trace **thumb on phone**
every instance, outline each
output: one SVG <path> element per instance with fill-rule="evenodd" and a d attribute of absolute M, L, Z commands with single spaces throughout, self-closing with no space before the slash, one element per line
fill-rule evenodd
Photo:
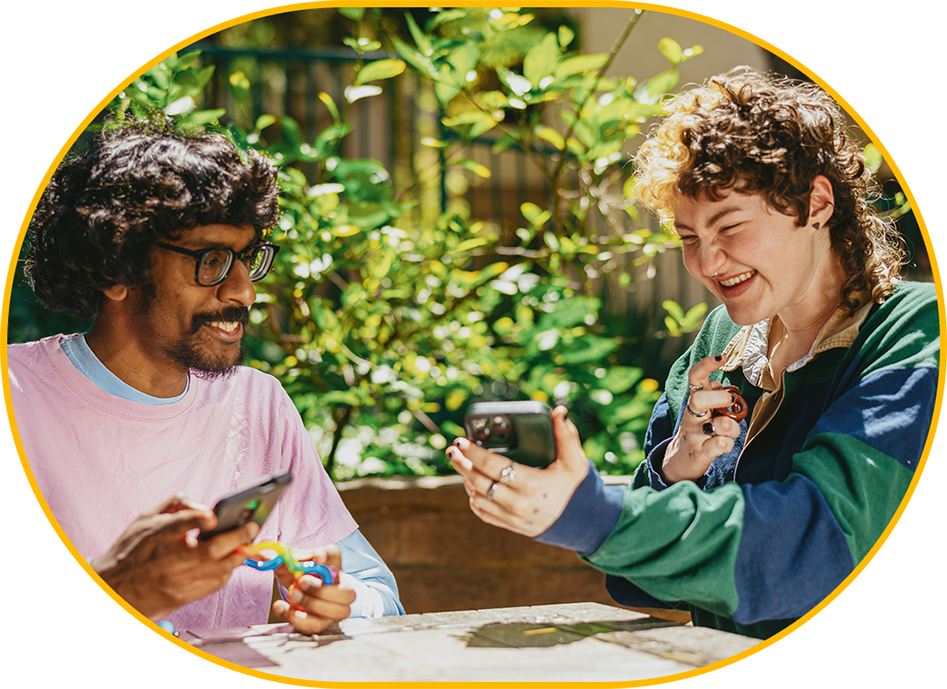
<path fill-rule="evenodd" d="M 554 435 L 556 440 L 558 459 L 561 464 L 562 468 L 572 473 L 580 473 L 584 478 L 588 468 L 588 461 L 582 447 L 578 431 L 574 423 L 567 418 L 567 408 L 561 405 L 555 408 L 552 413 Z"/>

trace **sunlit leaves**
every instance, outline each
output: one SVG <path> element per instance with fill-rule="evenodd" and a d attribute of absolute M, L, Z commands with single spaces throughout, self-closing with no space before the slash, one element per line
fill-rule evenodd
<path fill-rule="evenodd" d="M 664 321 L 668 331 L 671 335 L 677 337 L 695 331 L 700 325 L 703 316 L 706 312 L 708 304 L 702 303 L 695 306 L 685 313 L 680 305 L 672 300 L 665 300 L 662 304 L 668 315 L 665 317 Z"/>
<path fill-rule="evenodd" d="M 388 59 L 368 63 L 361 68 L 358 72 L 354 84 L 359 85 L 364 84 L 370 81 L 388 79 L 396 76 L 404 72 L 406 66 L 405 62 L 398 60 L 392 60 Z"/>
<path fill-rule="evenodd" d="M 250 90 L 250 82 L 243 72 L 238 70 L 232 73 L 228 80 L 233 96 L 237 102 L 241 102 L 245 100 L 249 94 Z"/>
<path fill-rule="evenodd" d="M 533 88 L 539 89 L 544 88 L 544 81 L 551 76 L 561 53 L 557 36 L 551 33 L 546 35 L 542 41 L 529 50 L 523 62 L 523 75 L 530 83 Z"/>
<path fill-rule="evenodd" d="M 668 60 L 675 67 L 691 58 L 701 54 L 703 50 L 702 46 L 697 45 L 683 51 L 677 42 L 670 38 L 665 37 L 660 40 L 658 46 L 659 50 Z"/>
<path fill-rule="evenodd" d="M 638 365 L 640 326 L 632 314 L 613 314 L 601 295 L 632 291 L 635 266 L 675 245 L 675 237 L 636 224 L 628 145 L 677 84 L 677 66 L 699 52 L 666 39 L 658 46 L 671 68 L 649 79 L 600 75 L 608 55 L 579 53 L 574 29 L 564 26 L 541 30 L 531 13 L 512 8 L 460 9 L 405 13 L 407 31 L 398 36 L 380 33 L 374 10 L 339 8 L 354 34 L 338 40 L 353 57 L 338 90 L 318 93 L 317 131 L 311 135 L 285 114 L 259 116 L 247 132 L 227 123 L 236 142 L 270 153 L 279 166 L 281 218 L 272 238 L 282 246 L 273 274 L 257 285 L 260 296 L 252 317 L 251 362 L 279 377 L 302 413 L 323 457 L 334 456 L 334 478 L 374 474 L 424 474 L 447 470 L 442 449 L 457 434 L 465 405 L 483 397 L 527 397 L 568 404 L 581 423 L 587 453 L 601 469 L 628 470 L 637 459 L 657 385 Z M 354 158 L 346 137 L 357 127 L 388 126 L 389 122 L 363 121 L 358 104 L 385 91 L 397 92 L 404 77 L 420 77 L 418 141 L 412 153 L 432 168 L 434 183 L 416 179 L 428 169 L 387 167 L 376 160 Z M 172 91 L 183 116 L 220 117 L 222 113 L 197 110 L 210 75 L 195 53 L 170 59 L 128 88 L 125 107 L 170 107 Z M 494 217 L 478 219 L 462 201 L 489 188 L 481 181 L 507 175 L 502 165 L 472 152 L 469 141 L 488 142 L 495 153 L 516 148 L 530 167 L 525 176 L 537 183 Z M 236 61 L 223 82 L 243 111 L 257 86 L 253 72 Z M 697 328 L 704 311 L 669 307 L 662 338 Z M 514 59 L 491 64 L 498 39 L 531 32 Z M 424 184 L 438 185 L 444 173 L 462 182 L 440 216 L 438 198 Z"/>
<path fill-rule="evenodd" d="M 866 164 L 868 168 L 874 175 L 880 168 L 884 161 L 881 152 L 875 144 L 870 143 L 865 146 L 863 153 L 864 153 Z"/>

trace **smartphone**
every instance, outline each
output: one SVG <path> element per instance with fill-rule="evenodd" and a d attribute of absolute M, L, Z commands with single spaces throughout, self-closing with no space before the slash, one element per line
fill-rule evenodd
<path fill-rule="evenodd" d="M 467 437 L 481 447 L 506 456 L 519 463 L 535 467 L 544 468 L 556 459 L 556 447 L 549 407 L 540 400 L 516 401 L 477 402 L 470 405 L 464 420 Z"/>
<path fill-rule="evenodd" d="M 218 501 L 214 508 L 218 521 L 217 527 L 211 531 L 200 533 L 200 539 L 204 540 L 239 527 L 252 520 L 261 527 L 291 481 L 291 472 L 287 471 L 265 477 L 252 486 L 239 491 Z"/>

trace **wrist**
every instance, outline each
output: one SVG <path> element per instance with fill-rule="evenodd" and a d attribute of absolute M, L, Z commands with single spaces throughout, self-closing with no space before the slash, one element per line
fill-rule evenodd
<path fill-rule="evenodd" d="M 679 461 L 679 457 L 665 457 L 659 470 L 660 474 L 664 480 L 665 484 L 669 486 L 682 481 L 696 481 L 704 474 L 704 470 L 700 467 L 692 466 L 682 466 L 683 462 Z"/>

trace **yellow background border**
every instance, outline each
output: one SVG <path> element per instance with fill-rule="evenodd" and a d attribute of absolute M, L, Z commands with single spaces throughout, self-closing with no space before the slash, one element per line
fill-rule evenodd
<path fill-rule="evenodd" d="M 307 8 L 299 2 L 139 3 L 93 0 L 83 3 L 21 4 L 5 11 L 7 39 L 3 117 L 4 149 L 2 172 L 6 230 L 0 238 L 3 260 L 0 322 L 5 324 L 14 265 L 29 219 L 49 176 L 84 126 L 126 84 L 167 55 L 215 31 L 267 14 Z M 911 200 L 934 264 L 935 276 L 947 249 L 935 213 L 941 197 L 943 144 L 938 138 L 947 104 L 941 79 L 945 11 L 926 1 L 885 2 L 864 0 L 854 9 L 824 0 L 794 2 L 653 0 L 645 8 L 681 15 L 731 31 L 783 57 L 833 94 L 877 144 Z M 0 399 L 5 448 L 3 596 L 3 679 L 35 685 L 159 687 L 241 683 L 302 686 L 302 681 L 268 677 L 224 662 L 184 645 L 137 614 L 105 588 L 67 541 L 40 496 L 19 443 L 6 387 Z M 871 553 L 839 589 L 793 627 L 742 655 L 684 675 L 648 681 L 655 686 L 764 684 L 771 687 L 909 684 L 939 675 L 943 652 L 938 593 L 945 578 L 941 510 L 945 470 L 938 458 L 947 445 L 942 424 L 947 399 L 941 394 L 924 458 L 902 507 Z"/>

